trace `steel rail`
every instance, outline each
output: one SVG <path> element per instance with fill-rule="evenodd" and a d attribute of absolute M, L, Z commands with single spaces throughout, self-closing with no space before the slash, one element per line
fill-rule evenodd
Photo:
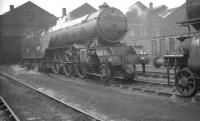
<path fill-rule="evenodd" d="M 3 97 L 0 96 L 0 100 L 2 101 L 3 105 L 5 105 L 8 110 L 11 114 L 12 116 L 15 120 L 16 121 L 20 121 L 20 120 L 10 107 L 3 98 Z M 9 118 L 10 118 L 10 117 L 9 116 Z"/>
<path fill-rule="evenodd" d="M 133 81 L 139 84 L 146 85 L 150 85 L 158 87 L 162 87 L 166 88 L 171 89 L 171 91 L 165 90 L 167 89 L 162 90 L 158 89 L 159 90 L 155 89 L 149 88 L 137 86 L 138 85 L 134 85 L 134 83 L 131 83 L 131 85 L 127 85 L 127 83 L 125 84 L 121 83 L 117 83 L 112 81 L 110 85 L 110 86 L 125 90 L 132 90 L 142 92 L 149 94 L 154 94 L 159 96 L 170 97 L 175 96 L 181 99 L 184 99 L 184 97 L 178 93 L 176 92 L 175 88 L 172 87 L 176 87 L 174 85 L 170 84 L 170 85 L 166 83 L 160 83 L 151 81 L 139 80 L 135 80 Z M 83 80 L 85 80 L 77 77 L 64 77 L 60 75 L 51 74 L 51 76 L 61 80 L 66 81 L 65 78 L 74 79 L 78 79 L 78 81 Z M 195 104 L 199 105 L 200 103 L 200 93 L 198 93 L 193 97 L 191 98 L 191 102 L 189 102 Z M 186 97 L 185 99 L 187 99 Z M 193 101 L 195 102 L 192 102 Z"/>
<path fill-rule="evenodd" d="M 0 72 L 1 76 L 2 74 L 3 76 L 15 81 L 19 82 L 19 83 L 28 87 L 46 96 L 52 99 L 57 101 L 58 102 L 67 106 L 77 111 L 78 112 L 82 113 L 83 114 L 92 118 L 92 121 L 105 121 L 105 119 L 103 119 L 97 116 L 85 111 L 74 106 L 73 105 L 58 99 L 55 97 L 49 96 L 51 95 L 46 94 L 39 90 L 23 82 L 22 82 L 16 78 L 14 77 L 12 77 L 4 73 Z"/>

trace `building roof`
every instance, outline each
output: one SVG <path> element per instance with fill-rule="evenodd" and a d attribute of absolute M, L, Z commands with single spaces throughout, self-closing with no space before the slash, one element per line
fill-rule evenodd
<path fill-rule="evenodd" d="M 153 9 L 147 7 L 142 3 L 139 1 L 135 3 L 129 7 L 129 9 L 126 14 L 126 18 L 127 17 L 131 18 L 129 17 L 135 17 L 135 15 L 139 17 L 140 18 L 144 19 L 144 17 L 148 17 L 146 16 L 151 15 L 155 17 L 156 17 L 156 18 L 161 20 L 161 19 L 153 10 Z"/>
<path fill-rule="evenodd" d="M 128 12 L 127 10 L 126 16 L 128 24 L 129 30 L 123 39 L 126 40 L 143 40 L 149 38 L 151 38 L 157 36 L 160 32 L 160 26 L 162 25 L 162 21 L 163 21 L 158 15 L 154 13 L 152 8 L 149 8 L 147 7 L 139 1 L 130 6 Z"/>
<path fill-rule="evenodd" d="M 15 8 L 14 9 L 14 10 L 9 11 L 4 13 L 4 14 L 1 15 L 1 17 L 9 15 L 12 13 L 15 13 L 16 11 L 24 6 L 28 6 L 26 5 L 31 6 L 33 6 L 31 5 L 36 6 L 43 11 L 52 16 L 56 18 L 55 16 L 42 8 L 30 1 L 28 1 L 23 4 Z"/>
<path fill-rule="evenodd" d="M 161 12 L 157 13 L 159 17 L 160 16 L 161 18 L 165 18 L 171 14 L 179 8 L 177 7 L 175 8 L 167 9 Z"/>
<path fill-rule="evenodd" d="M 35 32 L 43 28 L 47 28 L 52 26 L 56 24 L 57 19 L 56 17 L 40 7 L 30 1 L 27 2 L 17 7 L 2 15 L 1 14 L 0 21 L 1 27 L 1 31 L 0 35 L 7 36 L 13 36 L 20 37 L 24 35 L 30 30 L 31 32 Z"/>
<path fill-rule="evenodd" d="M 188 30 L 187 26 L 183 26 L 179 23 L 186 21 L 187 19 L 186 15 L 186 11 L 187 7 L 186 4 L 181 5 L 180 7 L 172 9 L 171 11 L 169 10 L 171 12 L 166 12 L 165 16 L 167 16 L 163 18 L 165 22 L 163 23 L 165 23 L 165 27 L 163 32 L 163 36 L 177 36 L 188 35 Z M 195 33 L 195 31 L 191 26 L 190 31 L 191 33 Z"/>
<path fill-rule="evenodd" d="M 87 14 L 90 14 L 97 11 L 96 9 L 87 3 L 84 4 L 70 12 L 69 14 L 72 19 L 79 18 Z"/>
<path fill-rule="evenodd" d="M 142 11 L 143 9 L 143 11 L 148 9 L 144 4 L 139 1 L 137 1 L 137 2 L 130 6 L 129 9 L 130 10 L 138 8 L 137 7 L 141 8 Z"/>
<path fill-rule="evenodd" d="M 165 5 L 161 5 L 153 8 L 153 12 L 156 12 L 154 13 L 159 14 L 163 12 L 169 8 Z"/>

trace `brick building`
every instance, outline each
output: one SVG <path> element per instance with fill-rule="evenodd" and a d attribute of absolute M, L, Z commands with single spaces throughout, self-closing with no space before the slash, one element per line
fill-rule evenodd
<path fill-rule="evenodd" d="M 10 11 L 0 16 L 0 64 L 5 63 L 14 63 L 19 62 L 20 58 L 20 42 L 23 37 L 33 32 L 35 32 L 45 28 L 48 28 L 54 25 L 55 25 L 57 18 L 43 9 L 33 3 L 29 1 L 16 8 L 15 9 L 13 5 L 10 6 Z"/>
<path fill-rule="evenodd" d="M 126 15 L 128 22 L 128 32 L 124 38 L 123 40 L 129 45 L 134 46 L 137 50 L 141 50 L 149 54 L 156 55 L 158 55 L 160 52 L 160 48 L 159 41 L 160 41 L 158 37 L 161 35 L 163 26 L 163 21 L 158 15 L 153 12 L 153 5 L 151 2 L 150 7 L 151 8 L 146 7 L 145 5 L 140 2 L 137 2 L 129 7 L 129 11 L 126 14 Z"/>
<path fill-rule="evenodd" d="M 179 24 L 176 24 L 186 20 L 186 4 L 184 4 L 179 7 L 169 9 L 164 5 L 159 6 L 154 8 L 152 3 L 150 3 L 149 8 L 144 5 L 140 2 L 136 2 L 136 3 L 131 6 L 130 6 L 129 10 L 126 14 L 126 16 L 128 20 L 128 26 L 129 30 L 127 34 L 124 38 L 123 41 L 137 49 L 142 50 L 147 53 L 153 56 L 161 56 L 167 54 L 175 54 L 176 52 L 177 47 L 180 45 L 180 41 L 179 41 L 175 38 L 185 36 L 189 35 L 188 34 L 188 28 L 184 27 Z M 191 26 L 191 32 L 194 33 L 195 31 Z"/>
<path fill-rule="evenodd" d="M 180 23 L 187 20 L 186 13 L 186 4 L 184 4 L 179 7 L 170 9 L 166 9 L 166 10 L 160 13 L 157 14 L 164 20 L 164 24 L 162 36 L 164 41 L 163 45 L 165 45 L 162 47 L 166 49 L 168 54 L 175 54 L 176 52 L 177 47 L 179 46 L 181 42 L 175 38 L 179 37 L 177 38 L 181 37 L 188 36 L 188 27 L 182 25 L 178 23 Z M 194 33 L 195 31 L 191 26 L 191 32 Z"/>

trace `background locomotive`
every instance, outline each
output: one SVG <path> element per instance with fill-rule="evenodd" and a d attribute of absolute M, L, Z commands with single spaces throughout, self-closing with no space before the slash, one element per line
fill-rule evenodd
<path fill-rule="evenodd" d="M 190 34 L 190 28 L 189 31 L 189 36 L 185 37 L 176 38 L 183 42 L 182 43 L 177 49 L 178 50 L 176 55 L 164 55 L 164 60 L 157 58 L 155 59 L 154 64 L 157 68 L 158 67 L 162 65 L 169 67 L 169 66 L 173 67 L 178 70 L 175 74 L 175 76 L 176 88 L 181 95 L 187 97 L 193 96 L 194 95 L 199 91 L 200 87 L 200 1 L 198 0 L 187 0 L 186 3 L 187 8 L 186 9 L 187 16 L 187 20 L 180 23 L 188 27 L 193 27 L 196 31 L 196 33 Z"/>
<path fill-rule="evenodd" d="M 83 78 L 87 75 L 94 75 L 100 77 L 102 81 L 107 81 L 112 78 L 134 79 L 136 71 L 135 64 L 138 64 L 142 62 L 140 56 L 136 54 L 135 50 L 131 47 L 120 43 L 120 42 L 127 31 L 127 22 L 126 18 L 122 12 L 115 8 L 111 7 L 104 3 L 104 4 L 100 6 L 100 10 L 96 12 L 71 21 L 67 21 L 65 17 L 53 27 L 48 30 L 43 30 L 37 33 L 28 36 L 23 40 L 21 52 L 22 52 L 22 60 L 24 64 L 29 67 L 37 67 L 40 69 L 52 69 L 54 73 L 58 73 L 62 71 L 67 75 L 72 75 L 76 74 Z"/>

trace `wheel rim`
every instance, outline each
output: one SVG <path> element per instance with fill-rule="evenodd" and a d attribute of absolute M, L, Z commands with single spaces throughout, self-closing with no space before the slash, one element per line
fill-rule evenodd
<path fill-rule="evenodd" d="M 193 74 L 189 72 L 191 71 L 183 70 L 181 71 L 179 71 L 176 76 L 176 88 L 179 93 L 183 96 L 188 97 L 192 96 L 197 92 L 196 88 L 197 90 L 197 84 L 195 78 L 191 75 Z"/>
<path fill-rule="evenodd" d="M 60 64 L 56 62 L 54 62 L 52 63 L 53 67 L 53 72 L 56 74 L 58 74 L 60 70 Z"/>
<path fill-rule="evenodd" d="M 103 82 L 108 82 L 111 78 L 111 73 L 110 69 L 108 65 L 102 64 L 100 70 L 101 68 L 100 72 L 101 76 L 100 75 L 100 80 Z"/>
<path fill-rule="evenodd" d="M 85 68 L 81 65 L 79 64 L 77 67 L 77 75 L 81 78 L 85 78 L 86 76 L 86 68 Z"/>
<path fill-rule="evenodd" d="M 74 71 L 74 66 L 71 64 L 65 64 L 63 67 L 63 69 L 64 73 L 68 76 L 73 75 L 75 70 Z"/>

